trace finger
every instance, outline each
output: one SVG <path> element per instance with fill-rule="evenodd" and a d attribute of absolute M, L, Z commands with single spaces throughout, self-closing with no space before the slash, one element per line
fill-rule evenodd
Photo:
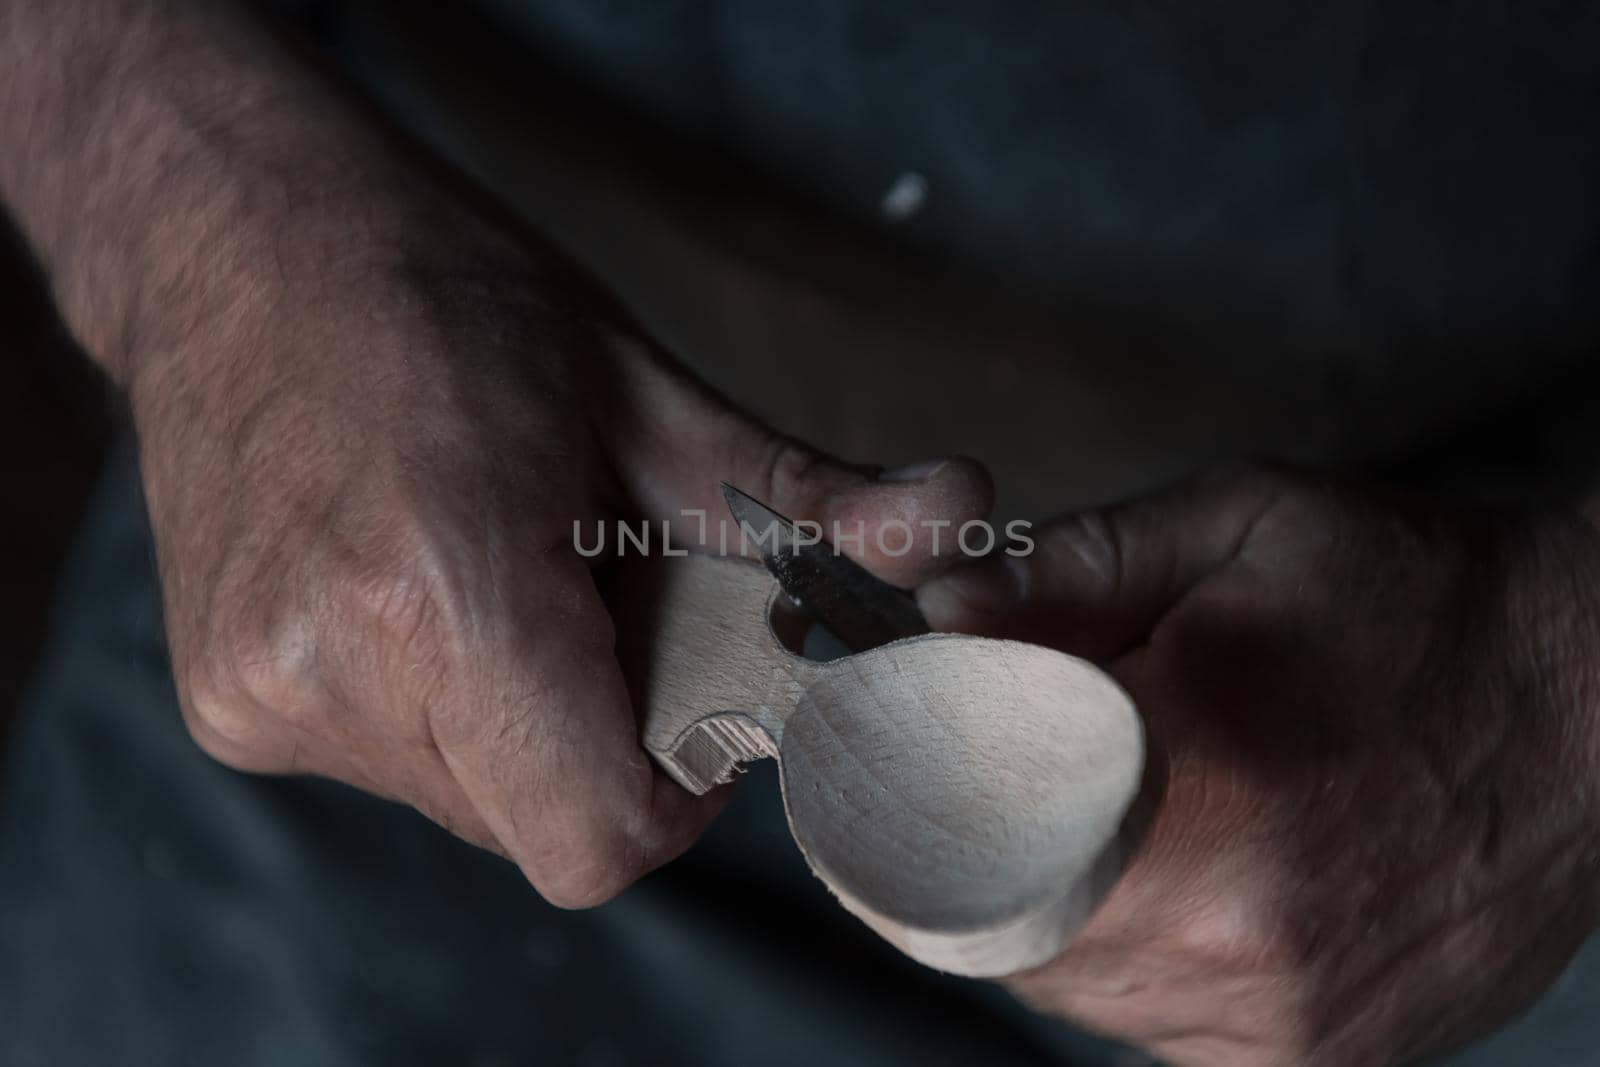
<path fill-rule="evenodd" d="M 1068 514 L 1033 531 L 1033 548 L 1024 555 L 1002 555 L 957 568 L 918 589 L 918 602 L 934 627 L 1048 644 L 1104 663 L 1145 640 L 1162 617 L 1192 588 L 1233 559 L 1245 545 L 1249 532 L 1288 488 L 1283 477 L 1266 472 L 1201 476 L 1174 489 L 1099 510 Z"/>
<path fill-rule="evenodd" d="M 670 521 L 678 543 L 698 543 L 701 524 L 683 513 L 697 510 L 708 517 L 708 549 L 718 548 L 717 525 L 727 515 L 718 482 L 733 484 L 794 520 L 818 523 L 823 537 L 885 579 L 906 587 L 943 570 L 961 558 L 956 536 L 963 524 L 986 517 L 992 504 L 992 481 L 981 463 L 962 457 L 936 460 L 888 471 L 847 464 L 778 432 L 733 405 L 682 369 L 640 348 L 621 359 L 616 382 L 620 403 L 613 415 L 617 466 L 632 497 L 654 518 Z M 737 529 L 729 521 L 730 543 L 737 541 Z"/>
<path fill-rule="evenodd" d="M 218 762 L 247 774 L 308 775 L 336 780 L 382 798 L 411 805 L 445 829 L 478 846 L 499 851 L 499 845 L 427 736 L 413 727 L 403 707 L 357 708 L 350 690 L 318 683 L 299 688 L 302 698 L 269 706 L 236 688 L 225 696 L 213 693 L 188 695 L 181 703 L 185 724 L 198 746 Z M 384 687 L 365 683 L 359 687 L 360 699 L 368 700 Z"/>
<path fill-rule="evenodd" d="M 443 829 L 472 844 L 504 856 L 509 855 L 450 770 L 439 750 L 426 738 L 420 745 L 403 736 L 365 736 L 359 744 L 332 744 L 297 728 L 298 737 L 283 773 L 315 775 L 340 781 L 373 795 L 410 806 Z"/>
<path fill-rule="evenodd" d="M 543 896 L 561 907 L 584 907 L 604 902 L 646 872 L 680 854 L 697 837 L 725 801 L 721 794 L 695 798 L 656 769 L 638 743 L 635 717 L 614 651 L 612 623 L 579 557 L 551 553 L 523 571 L 508 598 L 518 617 L 500 633 L 489 635 L 490 652 L 474 657 L 477 668 L 432 717 L 435 742 L 448 768 L 496 840 Z"/>

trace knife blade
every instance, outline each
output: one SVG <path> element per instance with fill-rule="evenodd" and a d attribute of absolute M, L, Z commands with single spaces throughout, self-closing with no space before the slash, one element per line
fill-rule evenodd
<path fill-rule="evenodd" d="M 864 651 L 893 641 L 930 632 L 929 627 L 910 594 L 877 577 L 826 542 L 807 537 L 789 519 L 735 487 L 722 482 L 722 493 L 742 533 L 741 542 L 756 547 L 767 570 L 776 578 L 786 595 L 810 616 L 831 631 L 852 653 Z"/>

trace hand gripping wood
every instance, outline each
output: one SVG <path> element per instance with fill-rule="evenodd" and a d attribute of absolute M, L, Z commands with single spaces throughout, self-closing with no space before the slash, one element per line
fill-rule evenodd
<path fill-rule="evenodd" d="M 758 564 L 739 559 L 689 556 L 640 561 L 626 580 L 626 600 L 648 610 L 625 621 L 618 642 L 643 711 L 643 745 L 681 785 L 699 794 L 734 778 L 740 763 L 776 757 L 790 829 L 810 867 L 846 907 L 906 954 L 934 968 L 975 977 L 1007 974 L 1048 961 L 1083 923 L 1122 871 L 1137 832 L 1126 818 L 1144 777 L 1142 725 L 1129 699 L 1106 675 L 1084 661 L 1037 646 L 949 634 L 915 637 L 825 664 L 793 656 L 776 638 L 771 621 L 777 585 Z"/>

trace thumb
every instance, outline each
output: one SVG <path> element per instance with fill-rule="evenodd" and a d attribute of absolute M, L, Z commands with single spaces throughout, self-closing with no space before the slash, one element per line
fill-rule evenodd
<path fill-rule="evenodd" d="M 1205 475 L 1168 490 L 1101 509 L 1069 514 L 1053 519 L 1034 531 L 1031 552 L 993 557 L 958 568 L 923 585 L 917 592 L 918 603 L 934 628 L 1028 641 L 1061 649 L 1105 664 L 1146 641 L 1164 615 L 1198 584 L 1239 556 L 1256 524 L 1287 489 L 1287 480 L 1268 471 Z"/>
<path fill-rule="evenodd" d="M 728 519 L 728 545 L 737 545 L 738 532 L 728 517 L 718 483 L 728 482 L 793 520 L 818 523 L 824 538 L 886 580 L 907 587 L 943 570 L 959 558 L 957 534 L 962 523 L 986 517 L 992 504 L 992 481 L 979 462 L 963 457 L 934 460 L 890 471 L 845 463 L 775 430 L 740 409 L 677 366 L 647 355 L 627 361 L 619 376 L 627 418 L 614 435 L 615 460 L 626 490 L 650 518 L 669 522 L 675 543 L 698 544 L 705 529 L 707 545 L 718 546 L 718 520 Z"/>

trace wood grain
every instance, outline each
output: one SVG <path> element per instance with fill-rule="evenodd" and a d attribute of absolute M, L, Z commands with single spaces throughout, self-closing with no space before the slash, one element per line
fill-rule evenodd
<path fill-rule="evenodd" d="M 1004 975 L 1053 957 L 1103 898 L 1127 861 L 1135 835 L 1126 818 L 1144 779 L 1144 743 L 1141 723 L 1129 699 L 1107 676 L 1085 661 L 1036 646 L 945 633 L 912 638 L 826 664 L 801 659 L 782 647 L 769 623 L 777 586 L 759 565 L 742 560 L 693 556 L 643 561 L 627 585 L 630 600 L 646 604 L 618 637 L 643 713 L 643 744 L 679 783 L 698 794 L 734 778 L 740 765 L 756 758 L 777 757 L 789 827 L 808 863 L 845 907 L 914 959 L 943 970 L 973 976 Z"/>

